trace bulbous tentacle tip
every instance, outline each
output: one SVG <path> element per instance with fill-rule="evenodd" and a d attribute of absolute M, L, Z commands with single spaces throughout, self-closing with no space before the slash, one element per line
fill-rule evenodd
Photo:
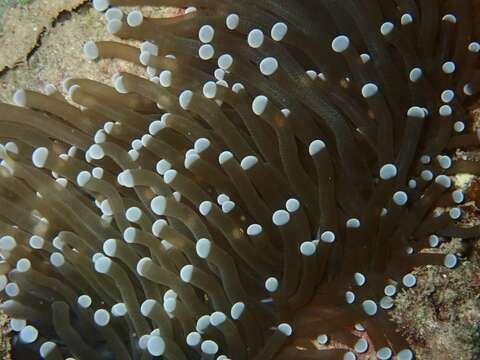
<path fill-rule="evenodd" d="M 147 349 L 149 353 L 153 356 L 161 356 L 165 353 L 166 347 L 165 341 L 164 341 L 162 337 L 158 336 L 150 336 L 147 343 Z"/>
<path fill-rule="evenodd" d="M 93 6 L 96 11 L 103 12 L 107 10 L 109 8 L 110 4 L 109 0 L 93 0 Z"/>
<path fill-rule="evenodd" d="M 18 91 L 17 89 L 13 95 L 12 100 L 14 104 L 21 107 L 25 107 L 27 103 L 27 97 L 26 93 L 24 89 L 19 89 Z"/>
<path fill-rule="evenodd" d="M 211 340 L 206 340 L 201 343 L 201 351 L 206 354 L 209 355 L 214 355 L 218 353 L 219 349 L 219 348 L 216 342 Z"/>
<path fill-rule="evenodd" d="M 138 10 L 133 10 L 135 11 L 131 11 L 127 16 L 127 24 L 131 27 L 136 27 L 140 26 L 143 22 L 144 18 L 142 12 Z"/>
<path fill-rule="evenodd" d="M 350 45 L 350 40 L 347 36 L 343 35 L 342 35 L 335 37 L 332 42 L 331 46 L 334 52 L 341 53 L 342 53 L 348 49 Z"/>
<path fill-rule="evenodd" d="M 89 60 L 96 60 L 99 56 L 99 51 L 98 47 L 94 41 L 88 40 L 90 41 L 85 42 L 83 48 L 83 52 L 85 57 Z"/>

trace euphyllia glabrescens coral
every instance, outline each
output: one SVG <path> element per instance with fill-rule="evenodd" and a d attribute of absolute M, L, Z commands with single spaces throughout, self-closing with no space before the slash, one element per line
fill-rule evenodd
<path fill-rule="evenodd" d="M 95 0 L 92 5 L 108 17 L 108 30 L 120 38 L 142 41 L 140 48 L 113 41 L 86 42 L 83 49 L 87 60 L 118 58 L 147 67 L 148 79 L 124 72 L 113 76 L 113 88 L 92 80 L 70 78 L 64 82 L 67 98 L 50 86 L 46 94 L 18 89 L 13 98 L 15 105 L 0 104 L 1 156 L 0 178 L 1 280 L 5 312 L 12 318 L 16 347 L 33 358 L 56 359 L 180 359 L 286 360 L 291 359 L 356 359 L 359 354 L 374 350 L 379 359 L 411 360 L 414 354 L 387 315 L 399 290 L 417 285 L 412 268 L 429 263 L 454 268 L 462 255 L 422 252 L 454 237 L 470 243 L 480 235 L 480 228 L 461 225 L 463 193 L 452 186 L 451 175 L 463 172 L 480 174 L 480 164 L 452 157 L 455 149 L 479 146 L 466 106 L 480 88 L 479 43 L 475 42 L 472 0 Z M 185 13 L 171 19 L 148 18 L 129 6 L 183 6 Z"/>

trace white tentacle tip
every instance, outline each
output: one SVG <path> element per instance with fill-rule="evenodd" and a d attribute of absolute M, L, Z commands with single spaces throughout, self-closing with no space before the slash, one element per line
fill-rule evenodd
<path fill-rule="evenodd" d="M 372 83 L 368 83 L 364 85 L 361 90 L 362 96 L 365 98 L 369 98 L 377 94 L 378 92 L 378 86 Z"/>
<path fill-rule="evenodd" d="M 125 304 L 126 303 L 117 303 L 113 305 L 111 309 L 111 312 L 114 317 L 121 317 L 125 316 L 128 312 L 127 308 Z"/>
<path fill-rule="evenodd" d="M 259 68 L 261 73 L 266 76 L 270 76 L 272 75 L 278 70 L 279 64 L 277 59 L 273 57 L 268 57 L 263 59 L 260 63 Z"/>
<path fill-rule="evenodd" d="M 230 30 L 234 30 L 239 26 L 240 20 L 239 16 L 236 14 L 229 14 L 226 18 L 226 27 Z"/>
<path fill-rule="evenodd" d="M 49 151 L 48 149 L 44 147 L 40 147 L 40 148 L 35 149 L 33 153 L 32 154 L 32 163 L 33 163 L 35 167 L 42 168 L 44 167 L 47 161 L 49 155 Z"/>
<path fill-rule="evenodd" d="M 317 139 L 317 140 L 312 141 L 309 146 L 309 152 L 310 156 L 314 156 L 315 155 L 327 147 L 324 141 L 320 140 Z"/>
<path fill-rule="evenodd" d="M 393 354 L 391 349 L 388 347 L 381 347 L 376 353 L 377 358 L 380 360 L 387 360 L 391 359 L 392 355 Z"/>
<path fill-rule="evenodd" d="M 316 339 L 318 343 L 322 345 L 326 345 L 328 343 L 329 339 L 328 335 L 324 334 L 320 335 Z"/>
<path fill-rule="evenodd" d="M 380 31 L 383 36 L 387 36 L 388 35 L 394 30 L 394 24 L 390 22 L 386 22 L 382 24 L 380 28 Z"/>
<path fill-rule="evenodd" d="M 100 310 L 96 310 L 94 314 L 94 320 L 95 324 L 101 327 L 104 327 L 108 325 L 110 321 L 110 314 L 107 310 L 103 309 L 98 309 Z"/>
<path fill-rule="evenodd" d="M 407 112 L 407 116 L 414 118 L 418 118 L 422 119 L 425 118 L 426 115 L 424 111 L 421 107 L 415 106 L 410 108 L 409 109 Z"/>
<path fill-rule="evenodd" d="M 377 312 L 378 311 L 378 307 L 376 303 L 372 300 L 366 300 L 362 302 L 362 307 L 365 313 L 370 316 L 374 316 Z"/>
<path fill-rule="evenodd" d="M 435 183 L 439 184 L 440 185 L 445 188 L 450 188 L 452 183 L 450 178 L 448 176 L 444 175 L 440 175 L 435 178 Z"/>
<path fill-rule="evenodd" d="M 415 275 L 411 274 L 406 274 L 402 279 L 402 283 L 405 287 L 410 288 L 414 287 L 416 285 L 417 281 Z"/>
<path fill-rule="evenodd" d="M 455 268 L 458 263 L 458 258 L 453 254 L 447 254 L 444 259 L 444 266 L 446 266 L 448 268 Z"/>
<path fill-rule="evenodd" d="M 123 13 L 119 8 L 111 8 L 107 10 L 104 15 L 107 20 L 122 20 L 124 14 Z"/>
<path fill-rule="evenodd" d="M 282 22 L 278 22 L 272 26 L 271 33 L 271 37 L 273 40 L 278 42 L 283 40 L 285 36 L 286 36 L 288 31 L 288 25 Z"/>
<path fill-rule="evenodd" d="M 90 156 L 91 159 L 98 160 L 102 159 L 105 155 L 105 153 L 101 145 L 99 144 L 93 144 L 87 151 L 87 155 Z"/>
<path fill-rule="evenodd" d="M 19 335 L 20 339 L 23 343 L 30 344 L 36 341 L 38 337 L 39 333 L 37 329 L 34 326 L 28 325 L 21 330 Z"/>
<path fill-rule="evenodd" d="M 354 352 L 350 351 L 349 351 L 345 353 L 343 357 L 343 360 L 357 360 L 357 357 Z"/>
<path fill-rule="evenodd" d="M 239 83 L 236 83 L 232 85 L 232 91 L 237 94 L 242 91 L 246 89 L 245 88 L 243 84 Z"/>
<path fill-rule="evenodd" d="M 471 52 L 476 53 L 480 52 L 480 43 L 476 42 L 471 42 L 468 46 L 468 50 Z"/>
<path fill-rule="evenodd" d="M 196 153 L 200 154 L 210 147 L 211 143 L 207 138 L 198 138 L 194 143 L 194 149 Z"/>
<path fill-rule="evenodd" d="M 127 24 L 131 27 L 136 27 L 140 26 L 143 22 L 143 14 L 138 10 L 134 10 L 127 15 Z"/>
<path fill-rule="evenodd" d="M 362 286 L 366 283 L 366 279 L 365 275 L 359 272 L 356 272 L 354 275 L 354 280 L 357 286 L 361 287 Z"/>
<path fill-rule="evenodd" d="M 112 265 L 112 260 L 109 258 L 105 256 L 98 256 L 97 260 L 95 261 L 94 266 L 95 270 L 99 273 L 105 274 L 106 273 L 109 271 Z"/>
<path fill-rule="evenodd" d="M 0 249 L 6 251 L 10 251 L 14 249 L 17 245 L 16 241 L 12 236 L 8 235 L 7 235 L 0 238 Z"/>
<path fill-rule="evenodd" d="M 210 323 L 211 325 L 216 327 L 220 325 L 226 321 L 227 319 L 226 315 L 223 312 L 217 311 L 210 315 Z"/>
<path fill-rule="evenodd" d="M 411 14 L 406 13 L 402 15 L 401 20 L 401 25 L 407 25 L 413 22 L 413 18 Z"/>
<path fill-rule="evenodd" d="M 399 206 L 404 206 L 408 201 L 408 196 L 406 192 L 402 191 L 398 191 L 394 193 L 393 198 L 394 203 Z"/>
<path fill-rule="evenodd" d="M 281 323 L 283 324 L 278 325 L 277 329 L 286 336 L 288 337 L 292 335 L 293 334 L 293 330 L 291 326 L 290 325 L 286 323 Z"/>
<path fill-rule="evenodd" d="M 159 82 L 161 86 L 167 88 L 171 86 L 172 84 L 172 79 L 173 75 L 171 71 L 169 70 L 163 70 L 159 75 Z"/>
<path fill-rule="evenodd" d="M 282 226 L 286 224 L 290 221 L 290 215 L 288 211 L 284 210 L 278 210 L 273 214 L 272 219 L 273 223 L 277 226 Z"/>
<path fill-rule="evenodd" d="M 201 215 L 206 216 L 211 212 L 213 205 L 213 203 L 209 201 L 203 201 L 199 206 L 199 211 Z"/>
<path fill-rule="evenodd" d="M 26 91 L 23 89 L 17 89 L 13 95 L 12 100 L 14 104 L 21 107 L 25 107 L 26 105 L 27 100 L 26 97 Z"/>
<path fill-rule="evenodd" d="M 206 340 L 201 343 L 201 348 L 202 352 L 208 355 L 214 355 L 218 352 L 219 348 L 216 342 L 215 342 L 211 340 Z"/>
<path fill-rule="evenodd" d="M 313 242 L 309 241 L 305 242 L 303 242 L 300 246 L 300 251 L 303 256 L 311 256 L 315 254 L 316 250 L 316 246 Z"/>
<path fill-rule="evenodd" d="M 350 44 L 350 40 L 347 36 L 343 35 L 340 35 L 333 39 L 331 46 L 334 52 L 341 53 L 348 49 L 348 48 Z"/>
<path fill-rule="evenodd" d="M 291 198 L 287 200 L 285 204 L 286 210 L 290 213 L 294 213 L 299 210 L 301 205 L 300 201 L 294 198 Z"/>
<path fill-rule="evenodd" d="M 184 163 L 184 167 L 187 169 L 190 169 L 194 163 L 200 159 L 200 157 L 193 149 L 193 152 L 186 154 Z"/>
<path fill-rule="evenodd" d="M 216 97 L 217 91 L 217 85 L 216 83 L 212 81 L 208 81 L 208 82 L 204 84 L 202 91 L 204 96 L 205 97 L 209 99 L 213 99 Z"/>
<path fill-rule="evenodd" d="M 158 215 L 164 215 L 165 212 L 167 207 L 167 201 L 166 197 L 160 195 L 152 199 L 150 203 L 150 206 L 153 212 Z"/>
<path fill-rule="evenodd" d="M 204 44 L 199 48 L 198 53 L 199 57 L 203 60 L 209 60 L 213 58 L 215 54 L 215 48 L 210 44 Z"/>
<path fill-rule="evenodd" d="M 320 239 L 325 243 L 330 244 L 334 242 L 336 238 L 335 234 L 331 231 L 326 231 L 321 234 Z"/>
<path fill-rule="evenodd" d="M 452 61 L 446 61 L 442 66 L 442 71 L 446 74 L 451 74 L 455 72 L 456 68 L 456 64 Z"/>
<path fill-rule="evenodd" d="M 266 96 L 260 95 L 253 100 L 252 105 L 252 112 L 253 110 L 254 114 L 259 115 L 259 116 L 263 114 L 268 104 L 268 99 Z"/>
<path fill-rule="evenodd" d="M 81 171 L 77 176 L 76 181 L 78 186 L 83 187 L 89 182 L 92 177 L 92 175 L 87 171 Z"/>
<path fill-rule="evenodd" d="M 451 22 L 449 23 L 455 24 L 457 21 L 457 19 L 455 15 L 451 14 L 447 14 L 442 17 L 442 21 Z"/>
<path fill-rule="evenodd" d="M 439 108 L 439 114 L 444 117 L 447 117 L 452 115 L 453 111 L 453 109 L 448 105 L 444 105 Z"/>
<path fill-rule="evenodd" d="M 360 220 L 356 218 L 351 218 L 346 221 L 346 227 L 348 228 L 352 228 L 356 229 L 360 228 L 361 224 Z"/>
<path fill-rule="evenodd" d="M 258 158 L 254 156 L 246 156 L 246 157 L 242 159 L 241 164 L 240 164 L 242 169 L 246 171 L 254 167 L 258 162 Z"/>
<path fill-rule="evenodd" d="M 147 343 L 147 349 L 149 353 L 153 356 L 160 356 L 164 354 L 166 349 L 166 345 L 164 339 L 163 341 L 162 337 L 158 336 L 154 335 L 156 336 L 149 336 Z"/>
<path fill-rule="evenodd" d="M 166 171 L 168 171 L 172 166 L 167 160 L 161 159 L 156 165 L 156 170 L 160 175 L 164 175 Z"/>
<path fill-rule="evenodd" d="M 39 352 L 40 356 L 44 359 L 46 359 L 57 347 L 56 343 L 49 341 L 45 341 L 40 347 Z"/>
<path fill-rule="evenodd" d="M 119 32 L 121 29 L 123 25 L 122 21 L 119 19 L 112 19 L 108 20 L 106 28 L 107 28 L 107 32 L 111 34 L 115 34 Z"/>
<path fill-rule="evenodd" d="M 263 45 L 265 37 L 261 29 L 254 29 L 249 32 L 249 33 L 247 37 L 247 42 L 250 47 L 255 48 L 259 48 Z"/>
<path fill-rule="evenodd" d="M 397 360 L 413 360 L 414 356 L 412 351 L 409 349 L 405 349 L 398 352 L 397 356 Z"/>
<path fill-rule="evenodd" d="M 193 92 L 190 90 L 186 90 L 182 92 L 179 97 L 179 103 L 181 107 L 185 110 L 187 110 L 192 100 L 193 96 Z"/>
<path fill-rule="evenodd" d="M 384 180 L 388 180 L 393 178 L 396 177 L 397 173 L 397 169 L 395 165 L 391 164 L 385 164 L 380 170 L 379 174 L 381 179 Z"/>
<path fill-rule="evenodd" d="M 93 6 L 96 11 L 102 12 L 106 10 L 107 10 L 110 5 L 109 0 L 93 0 Z"/>
<path fill-rule="evenodd" d="M 198 36 L 198 37 L 201 42 L 206 44 L 211 42 L 213 40 L 215 33 L 215 29 L 210 25 L 204 25 L 199 29 Z"/>
<path fill-rule="evenodd" d="M 205 238 L 204 238 L 197 240 L 196 246 L 196 250 L 197 254 L 200 258 L 205 259 L 210 255 L 212 245 L 211 241 Z"/>
<path fill-rule="evenodd" d="M 417 67 L 416 67 L 412 69 L 409 74 L 409 78 L 411 82 L 416 82 L 422 77 L 423 73 L 422 69 Z"/>
<path fill-rule="evenodd" d="M 171 170 L 167 170 L 164 174 L 163 179 L 166 184 L 170 184 L 174 181 L 178 174 L 176 170 L 170 169 Z"/>
<path fill-rule="evenodd" d="M 265 282 L 265 288 L 268 292 L 273 293 L 277 291 L 279 287 L 279 283 L 277 279 L 274 277 L 269 277 Z"/>
<path fill-rule="evenodd" d="M 99 51 L 98 47 L 94 41 L 86 41 L 83 47 L 83 52 L 85 57 L 89 60 L 93 60 L 97 59 L 99 55 Z"/>
<path fill-rule="evenodd" d="M 354 348 L 355 352 L 360 353 L 365 353 L 368 349 L 368 342 L 364 338 L 360 338 L 354 345 Z"/>
<path fill-rule="evenodd" d="M 231 309 L 231 315 L 232 319 L 237 320 L 240 318 L 243 313 L 245 309 L 245 304 L 242 302 L 238 302 L 234 304 Z"/>
<path fill-rule="evenodd" d="M 226 163 L 228 161 L 234 158 L 233 154 L 229 151 L 223 151 L 219 156 L 218 160 L 220 165 L 222 165 Z"/>
<path fill-rule="evenodd" d="M 144 257 L 137 262 L 136 270 L 139 275 L 144 276 L 146 275 L 146 271 L 149 265 L 152 265 L 153 263 L 152 259 L 148 257 Z"/>
<path fill-rule="evenodd" d="M 197 332 L 192 332 L 187 335 L 186 340 L 187 345 L 191 347 L 195 347 L 197 346 L 201 343 L 202 339 L 201 335 Z"/>

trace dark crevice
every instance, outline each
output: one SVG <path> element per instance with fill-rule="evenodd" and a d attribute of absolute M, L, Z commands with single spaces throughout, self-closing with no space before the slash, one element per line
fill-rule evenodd
<path fill-rule="evenodd" d="M 51 28 L 54 28 L 68 21 L 72 18 L 72 14 L 74 13 L 81 14 L 85 14 L 91 7 L 91 2 L 87 0 L 81 4 L 71 10 L 64 10 L 59 13 L 57 17 L 53 20 L 51 24 Z"/>
<path fill-rule="evenodd" d="M 64 10 L 62 11 L 61 11 L 57 17 L 52 23 L 52 28 L 54 28 L 58 25 L 60 24 L 60 25 L 69 20 L 72 18 L 72 11 Z M 82 5 L 83 7 L 83 4 Z"/>
<path fill-rule="evenodd" d="M 60 24 L 60 25 L 67 21 L 71 19 L 73 13 L 83 13 L 88 10 L 91 6 L 90 1 L 86 0 L 78 6 L 70 10 L 64 10 L 59 13 L 52 21 L 50 25 L 43 28 L 40 34 L 38 35 L 36 44 L 33 47 L 26 55 L 26 60 L 27 64 L 31 58 L 35 53 L 41 46 L 43 42 L 44 37 L 50 28 L 54 28 Z M 0 71 L 0 77 L 4 76 L 8 71 L 16 69 L 20 65 L 24 63 L 25 61 L 18 61 L 12 68 L 6 67 Z"/>
<path fill-rule="evenodd" d="M 44 27 L 39 35 L 38 35 L 36 44 L 33 47 L 27 54 L 26 57 L 26 62 L 29 62 L 30 59 L 42 44 L 44 36 L 48 28 Z M 23 62 L 20 62 L 16 64 L 14 68 L 20 64 Z"/>
<path fill-rule="evenodd" d="M 0 70 L 0 77 L 2 77 L 10 70 L 16 67 L 16 65 L 12 68 L 5 67 L 4 69 Z"/>

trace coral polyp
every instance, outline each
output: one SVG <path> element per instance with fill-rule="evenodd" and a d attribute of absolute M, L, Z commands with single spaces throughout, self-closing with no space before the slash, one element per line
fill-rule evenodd
<path fill-rule="evenodd" d="M 284 0 L 239 1 L 227 0 L 94 0 L 93 6 L 108 18 L 107 30 L 120 38 L 141 41 L 138 47 L 115 41 L 88 41 L 82 46 L 88 62 L 116 57 L 145 67 L 148 78 L 122 72 L 112 77 L 112 88 L 95 80 L 71 78 L 65 80 L 66 98 L 51 85 L 44 94 L 20 88 L 13 96 L 14 105 L 0 103 L 1 157 L 0 175 L 1 283 L 5 300 L 1 307 L 12 318 L 16 347 L 23 355 L 48 359 L 147 359 L 160 356 L 170 360 L 193 359 L 265 360 L 270 359 L 354 359 L 370 351 L 379 359 L 411 360 L 415 355 L 388 315 L 397 293 L 418 284 L 413 268 L 427 264 L 455 268 L 465 255 L 428 251 L 455 237 L 471 243 L 480 235 L 480 228 L 462 224 L 464 194 L 453 186 L 451 176 L 460 173 L 480 174 L 480 164 L 452 156 L 457 148 L 478 147 L 479 141 L 466 107 L 480 89 L 478 66 L 480 44 L 475 41 L 472 1 L 437 2 L 426 0 L 306 1 Z M 181 15 L 171 18 L 148 18 L 132 6 L 163 6 L 186 8 Z"/>

